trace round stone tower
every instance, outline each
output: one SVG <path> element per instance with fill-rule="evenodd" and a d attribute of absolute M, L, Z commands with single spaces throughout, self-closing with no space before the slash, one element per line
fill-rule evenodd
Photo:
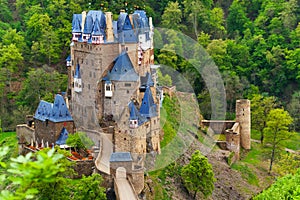
<path fill-rule="evenodd" d="M 251 117 L 250 104 L 250 100 L 245 99 L 241 99 L 236 101 L 236 122 L 238 122 L 240 126 L 240 133 L 241 139 L 240 137 L 241 147 L 245 149 L 250 149 L 251 147 Z"/>

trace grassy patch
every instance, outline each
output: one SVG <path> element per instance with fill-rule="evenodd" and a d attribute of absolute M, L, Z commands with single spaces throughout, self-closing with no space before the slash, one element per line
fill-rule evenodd
<path fill-rule="evenodd" d="M 161 110 L 161 125 L 163 128 L 164 134 L 163 139 L 161 142 L 161 148 L 165 147 L 168 144 L 173 140 L 176 135 L 176 131 L 177 131 L 179 127 L 180 117 L 180 109 L 179 105 L 178 100 L 176 97 L 170 98 L 170 97 L 166 95 L 163 102 L 163 107 Z"/>
<path fill-rule="evenodd" d="M 259 181 L 257 177 L 247 165 L 243 164 L 236 163 L 232 165 L 231 168 L 237 170 L 241 172 L 243 178 L 245 178 L 247 180 L 249 184 L 259 186 Z"/>
<path fill-rule="evenodd" d="M 259 131 L 255 130 L 252 129 L 251 132 L 251 139 L 260 140 L 261 138 L 261 133 Z"/>
<path fill-rule="evenodd" d="M 16 132 L 3 132 L 1 133 L 0 134 L 0 141 L 1 143 L 4 139 L 8 138 L 10 140 L 16 139 L 14 140 L 17 141 L 16 138 Z"/>
<path fill-rule="evenodd" d="M 242 152 L 242 158 L 243 162 L 250 163 L 248 164 L 258 165 L 261 161 L 263 158 L 263 154 L 261 153 L 265 151 L 265 150 L 261 144 L 251 142 L 251 150 L 246 152 Z"/>

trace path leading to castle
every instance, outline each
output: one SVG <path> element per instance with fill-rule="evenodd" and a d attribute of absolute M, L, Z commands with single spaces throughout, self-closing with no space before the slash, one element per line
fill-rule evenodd
<path fill-rule="evenodd" d="M 95 162 L 97 169 L 107 174 L 110 174 L 109 162 L 111 154 L 113 153 L 113 145 L 111 141 L 112 137 L 111 139 L 112 135 L 111 134 L 107 134 L 101 133 L 101 140 L 100 151 L 98 156 Z"/>
<path fill-rule="evenodd" d="M 122 200 L 137 200 L 137 199 L 131 186 L 126 178 L 117 178 L 115 179 L 117 186 L 118 193 L 119 195 L 119 199 Z"/>

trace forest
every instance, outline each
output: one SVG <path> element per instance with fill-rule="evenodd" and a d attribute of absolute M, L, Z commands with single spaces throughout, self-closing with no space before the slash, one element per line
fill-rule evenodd
<path fill-rule="evenodd" d="M 155 59 L 158 64 L 169 66 L 184 76 L 192 86 L 198 100 L 200 110 L 205 119 L 209 119 L 212 113 L 210 93 L 205 82 L 198 71 L 194 67 L 195 60 L 188 60 L 182 56 L 192 53 L 199 53 L 198 46 L 201 45 L 206 52 L 210 55 L 221 74 L 226 94 L 226 119 L 235 119 L 235 100 L 242 98 L 250 99 L 252 103 L 252 129 L 259 131 L 259 139 L 263 142 L 266 133 L 273 131 L 267 122 L 277 118 L 279 122 L 282 116 L 289 121 L 284 125 L 284 131 L 293 131 L 300 132 L 300 7 L 300 0 L 181 0 L 175 1 L 161 0 L 157 1 L 151 0 L 121 0 L 106 1 L 90 0 L 40 0 L 0 0 L 0 126 L 0 130 L 7 131 L 14 131 L 17 124 L 23 123 L 26 115 L 33 114 L 40 100 L 53 101 L 53 97 L 56 93 L 66 91 L 67 83 L 67 71 L 65 60 L 70 52 L 72 17 L 74 13 L 80 13 L 84 10 L 100 10 L 113 12 L 115 20 L 121 9 L 131 14 L 135 9 L 143 9 L 152 17 L 154 26 L 168 29 L 164 35 L 156 31 L 155 36 L 157 41 L 161 40 L 168 41 L 165 46 L 155 49 Z M 193 46 L 187 45 L 186 37 L 181 37 L 183 34 L 196 41 L 197 45 Z M 168 70 L 162 70 L 167 85 L 179 80 L 168 80 Z M 295 173 L 294 179 L 299 180 L 299 171 Z M 288 182 L 287 178 L 279 180 Z M 182 89 L 179 84 L 177 88 Z"/>

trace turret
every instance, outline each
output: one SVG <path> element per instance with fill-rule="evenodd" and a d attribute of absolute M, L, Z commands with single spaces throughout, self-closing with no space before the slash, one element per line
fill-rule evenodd
<path fill-rule="evenodd" d="M 245 99 L 241 99 L 236 101 L 236 122 L 240 124 L 241 144 L 242 147 L 249 150 L 251 147 L 251 129 L 250 131 L 251 123 L 251 117 L 250 104 L 250 100 Z"/>

